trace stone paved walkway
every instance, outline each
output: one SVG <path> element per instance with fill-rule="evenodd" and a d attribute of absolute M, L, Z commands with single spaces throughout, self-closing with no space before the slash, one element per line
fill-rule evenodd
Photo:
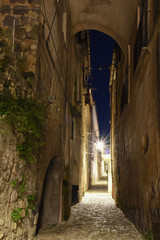
<path fill-rule="evenodd" d="M 86 193 L 84 198 L 82 202 L 72 207 L 72 212 L 71 217 L 68 222 L 63 222 L 55 227 L 51 229 L 42 231 L 39 234 L 36 238 L 36 240 L 141 240 L 143 239 L 134 227 L 124 216 L 120 209 L 116 207 L 114 202 L 109 194 L 105 193 L 100 187 L 94 188 Z"/>

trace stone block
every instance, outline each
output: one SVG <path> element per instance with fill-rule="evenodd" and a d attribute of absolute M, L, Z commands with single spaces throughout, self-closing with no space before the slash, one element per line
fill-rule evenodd
<path fill-rule="evenodd" d="M 17 223 L 13 222 L 12 221 L 11 228 L 12 230 L 16 230 L 17 228 Z"/>
<path fill-rule="evenodd" d="M 33 50 L 31 51 L 37 50 L 37 44 L 32 44 L 30 49 Z"/>
<path fill-rule="evenodd" d="M 25 208 L 25 202 L 21 200 L 19 200 L 18 203 L 18 208 Z"/>
<path fill-rule="evenodd" d="M 40 8 L 38 7 L 34 7 L 33 6 L 32 11 L 38 14 L 40 13 Z"/>
<path fill-rule="evenodd" d="M 0 219 L 0 226 L 3 226 L 4 224 L 4 220 L 2 219 Z"/>
<path fill-rule="evenodd" d="M 1 13 L 4 14 L 8 13 L 9 15 L 11 13 L 11 9 L 9 5 L 2 5 L 1 8 Z"/>
<path fill-rule="evenodd" d="M 37 225 L 38 219 L 38 213 L 37 213 L 34 218 L 34 223 L 32 224 Z"/>
<path fill-rule="evenodd" d="M 26 0 L 10 0 L 10 3 L 14 3 L 19 2 L 17 3 L 22 3 L 22 4 L 26 2 Z"/>
<path fill-rule="evenodd" d="M 21 39 L 25 39 L 27 34 L 26 33 L 26 32 L 25 28 L 21 28 L 20 27 L 16 28 L 16 33 L 15 34 L 16 38 Z"/>
<path fill-rule="evenodd" d="M 17 231 L 17 235 L 16 233 L 17 237 L 19 237 L 23 235 L 23 232 L 21 228 L 18 228 Z"/>
<path fill-rule="evenodd" d="M 25 6 L 15 6 L 13 10 L 13 14 L 18 15 L 23 15 L 28 13 L 29 12 L 29 8 Z"/>
<path fill-rule="evenodd" d="M 4 232 L 0 232 L 0 238 L 1 240 L 4 236 Z"/>
<path fill-rule="evenodd" d="M 27 33 L 28 38 L 33 39 L 37 39 L 38 37 L 38 31 L 37 26 L 34 26 L 31 31 Z"/>
<path fill-rule="evenodd" d="M 11 26 L 9 27 L 13 26 L 13 22 L 15 18 L 15 23 L 17 27 L 19 24 L 19 17 L 16 17 L 16 18 L 13 16 L 8 15 L 4 18 L 3 23 L 3 25 L 6 26 Z"/>
<path fill-rule="evenodd" d="M 33 240 L 36 232 L 36 226 L 35 226 L 31 228 L 30 229 L 28 238 L 32 240 L 32 238 Z"/>
<path fill-rule="evenodd" d="M 36 18 L 31 20 L 30 22 L 31 26 L 37 26 L 38 28 L 39 24 L 39 20 L 40 22 L 39 16 Z M 31 29 L 32 31 L 32 28 Z"/>
<path fill-rule="evenodd" d="M 6 204 L 7 200 L 6 201 L 7 198 L 5 192 L 0 195 L 1 204 L 4 205 Z"/>
<path fill-rule="evenodd" d="M 28 0 L 28 3 L 33 4 L 40 4 L 40 0 Z"/>
<path fill-rule="evenodd" d="M 22 47 L 20 43 L 21 42 L 15 41 L 15 51 L 17 52 L 21 52 L 22 51 Z M 16 170 L 14 167 L 13 171 L 15 172 Z"/>
<path fill-rule="evenodd" d="M 13 191 L 11 195 L 11 200 L 10 198 L 11 203 L 15 202 L 17 199 L 18 195 L 16 191 Z"/>
<path fill-rule="evenodd" d="M 25 25 L 29 23 L 29 17 L 25 16 L 21 16 L 20 18 L 22 26 L 23 25 Z"/>

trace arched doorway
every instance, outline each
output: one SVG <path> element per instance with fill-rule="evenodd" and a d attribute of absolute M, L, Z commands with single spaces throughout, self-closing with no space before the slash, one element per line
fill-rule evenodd
<path fill-rule="evenodd" d="M 61 199 L 62 183 L 62 179 L 61 168 L 62 164 L 61 159 L 57 158 L 58 157 L 53 157 L 51 160 L 49 165 L 47 169 L 44 181 L 40 207 L 39 213 L 39 217 L 37 227 L 37 233 L 41 228 L 45 228 L 47 227 L 56 225 L 59 221 L 61 213 L 61 202 L 60 197 Z"/>

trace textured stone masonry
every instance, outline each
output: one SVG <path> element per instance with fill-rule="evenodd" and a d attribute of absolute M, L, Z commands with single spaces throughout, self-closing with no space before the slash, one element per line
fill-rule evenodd
<path fill-rule="evenodd" d="M 11 34 L 12 32 L 14 19 L 15 21 L 15 47 L 16 53 L 20 55 L 21 56 L 25 54 L 27 58 L 28 64 L 27 69 L 28 67 L 28 71 L 32 71 L 35 73 L 36 58 L 35 56 L 37 55 L 38 39 L 39 18 L 40 14 L 39 7 L 39 1 L 27 0 L 29 1 L 23 0 L 4 0 L 0 2 L 0 12 L 2 13 L 0 16 L 0 26 L 5 28 L 6 29 L 10 30 Z M 21 46 L 18 49 L 17 46 Z M 12 38 L 12 36 L 9 37 Z"/>

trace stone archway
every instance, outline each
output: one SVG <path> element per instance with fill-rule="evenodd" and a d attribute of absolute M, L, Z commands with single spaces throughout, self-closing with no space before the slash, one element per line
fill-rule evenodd
<path fill-rule="evenodd" d="M 123 52 L 125 56 L 127 52 L 127 46 L 129 43 L 133 24 L 135 20 L 135 16 L 137 9 L 137 4 L 138 0 L 125 0 L 121 1 L 117 0 L 81 0 L 83 1 L 75 0 L 69 0 L 69 4 L 72 20 L 72 30 L 74 34 L 80 31 L 90 29 L 100 31 L 112 37 L 118 44 Z"/>
<path fill-rule="evenodd" d="M 117 43 L 120 47 L 124 55 L 125 55 L 127 51 L 126 44 L 118 33 L 114 32 L 110 26 L 105 27 L 104 25 L 100 25 L 94 22 L 89 22 L 90 21 L 86 22 L 82 22 L 73 27 L 72 32 L 73 30 L 73 34 L 75 34 L 81 31 L 86 30 L 95 30 L 103 33 L 113 38 Z"/>
<path fill-rule="evenodd" d="M 39 212 L 39 217 L 37 227 L 37 231 L 38 233 L 39 229 L 44 228 L 55 225 L 58 223 L 61 215 L 61 206 L 62 186 L 62 175 L 61 171 L 62 167 L 62 160 L 54 156 L 51 160 L 49 165 L 47 169 L 44 181 L 42 194 L 40 207 Z"/>

